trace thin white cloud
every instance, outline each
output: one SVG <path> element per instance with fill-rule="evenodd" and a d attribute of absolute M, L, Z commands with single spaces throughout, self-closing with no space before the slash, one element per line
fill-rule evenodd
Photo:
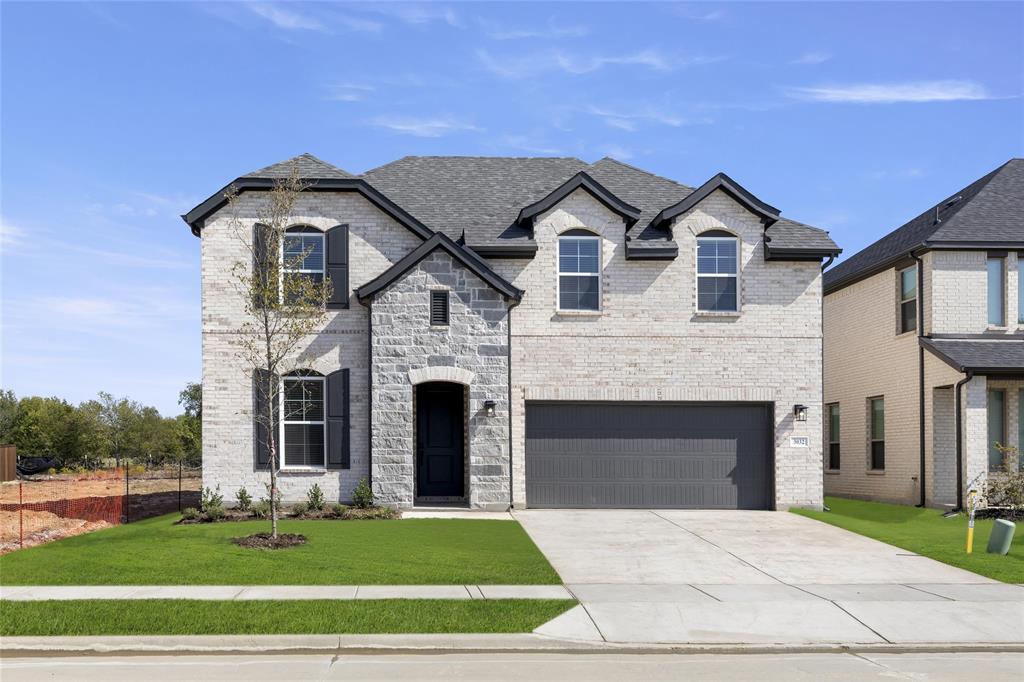
<path fill-rule="evenodd" d="M 328 94 L 323 98 L 330 101 L 354 102 L 362 101 L 377 89 L 373 86 L 359 83 L 337 83 L 328 86 Z"/>
<path fill-rule="evenodd" d="M 385 115 L 374 118 L 369 122 L 374 126 L 384 128 L 396 133 L 429 138 L 436 138 L 459 132 L 480 132 L 482 129 L 470 123 L 451 117 L 439 117 L 421 118 Z"/>
<path fill-rule="evenodd" d="M 409 25 L 424 25 L 437 22 L 460 29 L 463 25 L 461 19 L 454 9 L 445 5 L 430 3 L 378 2 L 373 3 L 362 3 L 352 6 L 353 9 L 374 12 L 392 18 Z"/>
<path fill-rule="evenodd" d="M 605 124 L 615 128 L 631 131 L 637 130 L 641 122 L 648 122 L 673 127 L 695 124 L 704 124 L 713 122 L 710 118 L 690 119 L 679 116 L 669 111 L 651 106 L 629 110 L 622 110 L 612 109 L 596 106 L 591 106 L 586 110 L 589 114 L 599 117 Z"/>
<path fill-rule="evenodd" d="M 523 135 L 509 134 L 500 138 L 500 147 L 522 151 L 532 154 L 553 156 L 565 154 L 564 150 L 548 145 L 532 136 L 528 135 Z"/>
<path fill-rule="evenodd" d="M 607 156 L 624 161 L 633 158 L 635 154 L 633 151 L 620 145 L 613 144 L 602 147 L 602 153 Z"/>
<path fill-rule="evenodd" d="M 791 64 L 800 65 L 815 65 L 823 63 L 831 59 L 832 55 L 826 52 L 813 52 L 806 52 L 790 62 Z"/>
<path fill-rule="evenodd" d="M 531 54 L 499 57 L 484 49 L 477 50 L 477 58 L 485 69 L 501 77 L 513 79 L 524 78 L 551 71 L 559 71 L 572 75 L 582 75 L 594 72 L 608 66 L 637 66 L 660 72 L 670 72 L 684 67 L 720 61 L 721 57 L 696 56 L 684 58 L 666 54 L 658 50 L 652 48 L 631 53 L 619 54 L 578 54 L 562 50 L 549 50 Z"/>
<path fill-rule="evenodd" d="M 922 168 L 916 167 L 911 167 L 900 169 L 892 169 L 878 170 L 867 173 L 867 177 L 874 180 L 887 180 L 892 179 L 901 180 L 916 179 L 924 176 L 925 172 Z"/>
<path fill-rule="evenodd" d="M 484 20 L 480 20 L 481 24 L 487 32 L 488 37 L 495 40 L 542 39 L 553 39 L 583 37 L 590 34 L 589 27 L 582 25 L 572 25 L 560 26 L 555 24 L 553 20 L 548 20 L 546 27 L 518 28 L 509 28 L 497 23 Z"/>
<path fill-rule="evenodd" d="M 724 20 L 728 15 L 723 9 L 713 9 L 709 10 L 686 5 L 674 5 L 673 10 L 676 15 L 692 21 L 703 22 L 714 22 Z"/>
<path fill-rule="evenodd" d="M 22 243 L 26 234 L 25 230 L 4 220 L 0 219 L 0 246 L 7 248 L 13 247 Z"/>
<path fill-rule="evenodd" d="M 951 80 L 937 80 L 896 83 L 873 83 L 790 88 L 788 93 L 792 98 L 821 102 L 867 104 L 920 103 L 950 101 L 964 101 L 993 99 L 984 86 L 973 81 Z"/>
<path fill-rule="evenodd" d="M 247 9 L 283 30 L 307 30 L 323 32 L 327 32 L 327 27 L 315 17 L 304 15 L 276 4 L 266 3 L 249 3 L 244 5 Z"/>

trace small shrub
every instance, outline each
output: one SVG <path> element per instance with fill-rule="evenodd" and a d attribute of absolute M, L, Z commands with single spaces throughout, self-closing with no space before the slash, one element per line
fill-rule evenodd
<path fill-rule="evenodd" d="M 300 517 L 304 516 L 310 509 L 309 505 L 305 502 L 301 502 L 294 505 L 293 506 L 291 511 L 293 516 Z"/>
<path fill-rule="evenodd" d="M 140 476 L 145 473 L 146 469 L 143 465 L 129 465 L 128 468 L 128 476 Z"/>
<path fill-rule="evenodd" d="M 220 492 L 219 483 L 213 491 L 209 487 L 203 488 L 201 495 L 201 505 L 200 507 L 203 512 L 207 511 L 209 507 L 223 507 L 223 496 Z"/>
<path fill-rule="evenodd" d="M 348 506 L 340 503 L 336 503 L 331 506 L 331 513 L 336 517 L 340 518 L 345 516 L 348 511 Z"/>
<path fill-rule="evenodd" d="M 218 521 L 224 519 L 226 515 L 226 511 L 223 506 L 211 506 L 203 513 L 208 521 Z"/>
<path fill-rule="evenodd" d="M 246 488 L 242 487 L 237 491 L 236 496 L 237 508 L 241 511 L 245 512 L 250 511 L 252 504 L 252 499 Z"/>
<path fill-rule="evenodd" d="M 374 504 L 374 495 L 370 486 L 366 478 L 362 478 L 359 482 L 353 492 L 353 500 L 354 504 L 357 508 L 364 509 L 371 508 Z"/>
<path fill-rule="evenodd" d="M 325 506 L 325 500 L 323 492 L 318 483 L 314 483 L 307 493 L 307 501 L 308 509 L 314 511 L 322 511 Z"/>
<path fill-rule="evenodd" d="M 52 467 L 47 470 L 47 474 L 52 476 L 57 474 L 57 470 Z"/>
<path fill-rule="evenodd" d="M 198 509 L 192 507 L 188 507 L 183 510 L 181 514 L 183 520 L 195 520 L 199 517 L 200 513 Z"/>
<path fill-rule="evenodd" d="M 269 499 L 264 498 L 253 504 L 251 510 L 251 512 L 254 517 L 258 519 L 265 519 L 270 517 L 271 511 L 271 504 Z"/>

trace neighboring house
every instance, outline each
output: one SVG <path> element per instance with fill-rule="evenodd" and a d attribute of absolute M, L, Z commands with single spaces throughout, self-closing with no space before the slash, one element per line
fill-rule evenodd
<path fill-rule="evenodd" d="M 237 178 L 240 217 L 245 220 L 268 187 L 296 165 L 310 188 L 298 198 L 289 241 L 313 251 L 305 266 L 315 278 L 329 273 L 334 290 L 324 331 L 310 338 L 283 389 L 312 397 L 302 420 L 280 424 L 284 447 L 281 486 L 285 499 L 299 499 L 314 482 L 332 499 L 348 500 L 359 478 L 369 478 L 379 501 L 400 506 L 447 503 L 490 509 L 533 507 L 732 507 L 773 509 L 822 505 L 821 261 L 840 252 L 825 232 L 790 220 L 721 173 L 696 190 L 609 158 L 591 164 L 572 158 L 407 157 L 357 176 L 305 155 Z M 202 242 L 204 484 L 232 492 L 242 485 L 261 494 L 267 478 L 267 449 L 254 437 L 252 380 L 233 354 L 232 338 L 243 321 L 242 299 L 230 282 L 230 266 L 248 252 L 234 235 L 222 190 L 183 217 Z"/>
<path fill-rule="evenodd" d="M 1024 288 L 1021 275 L 1024 261 L 1024 159 L 1013 159 L 920 215 L 825 273 L 825 490 L 827 494 L 936 506 L 961 504 L 968 490 L 984 482 L 987 473 L 1002 469 L 1004 459 L 994 444 L 1019 446 L 1024 438 Z"/>

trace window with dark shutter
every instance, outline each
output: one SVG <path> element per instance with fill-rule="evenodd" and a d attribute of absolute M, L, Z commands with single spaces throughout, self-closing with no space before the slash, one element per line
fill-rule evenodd
<path fill-rule="evenodd" d="M 349 302 L 349 225 L 343 224 L 330 228 L 326 233 L 326 266 L 331 285 L 331 293 L 327 305 L 328 309 L 348 309 Z"/>
<path fill-rule="evenodd" d="M 884 397 L 869 398 L 870 442 L 870 470 L 883 471 L 885 467 L 885 416 Z"/>
<path fill-rule="evenodd" d="M 283 432 L 282 443 L 282 468 L 304 468 L 325 466 L 326 443 L 325 434 L 324 378 L 307 373 L 290 375 L 283 378 L 281 390 Z"/>
<path fill-rule="evenodd" d="M 430 321 L 431 325 L 449 325 L 449 291 L 431 291 L 430 302 Z"/>
<path fill-rule="evenodd" d="M 350 469 L 350 370 L 346 368 L 335 371 L 327 376 L 327 469 Z"/>

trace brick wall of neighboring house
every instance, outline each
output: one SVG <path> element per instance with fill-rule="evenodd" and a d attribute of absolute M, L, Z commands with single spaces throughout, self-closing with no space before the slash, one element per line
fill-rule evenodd
<path fill-rule="evenodd" d="M 673 229 L 680 255 L 673 261 L 625 261 L 623 221 L 584 191 L 577 191 L 535 221 L 534 234 L 539 250 L 531 261 L 493 260 L 493 268 L 526 292 L 521 305 L 512 310 L 513 430 L 513 495 L 516 506 L 523 505 L 525 494 L 525 400 L 636 400 L 763 401 L 775 403 L 776 507 L 819 506 L 822 502 L 821 397 L 821 276 L 818 262 L 765 262 L 763 254 L 763 229 L 758 219 L 719 191 L 676 220 Z M 585 228 L 602 235 L 602 311 L 598 314 L 561 314 L 556 310 L 557 234 L 573 228 Z M 695 301 L 696 233 L 710 229 L 725 229 L 741 237 L 740 315 L 697 315 Z M 793 422 L 793 404 L 810 405 L 808 421 Z M 790 447 L 790 436 L 809 436 L 810 448 Z"/>
<path fill-rule="evenodd" d="M 468 386 L 467 479 L 470 505 L 475 508 L 506 509 L 509 501 L 508 438 L 508 305 L 497 291 L 440 249 L 435 251 L 376 296 L 372 304 L 373 368 L 373 486 L 381 502 L 410 507 L 414 500 L 414 384 L 450 377 Z M 430 291 L 449 290 L 449 326 L 431 326 L 429 312 Z M 484 401 L 495 400 L 495 415 L 489 418 L 484 412 Z"/>
<path fill-rule="evenodd" d="M 252 384 L 246 365 L 235 356 L 236 331 L 244 320 L 243 300 L 232 279 L 231 267 L 239 259 L 249 267 L 248 253 L 235 234 L 231 209 L 225 208 L 207 220 L 201 238 L 202 294 L 203 422 L 204 486 L 219 485 L 230 503 L 237 488 L 244 486 L 257 498 L 266 494 L 264 487 L 269 475 L 254 469 L 252 409 L 253 405 Z M 301 500 L 312 483 L 319 483 L 329 500 L 349 500 L 357 480 L 368 475 L 367 310 L 352 296 L 349 309 L 329 312 L 325 331 L 310 338 L 293 366 L 313 369 L 325 374 L 340 368 L 351 368 L 351 469 L 315 473 L 283 473 L 280 485 L 285 500 Z M 293 224 L 308 224 L 324 230 L 342 222 L 350 226 L 350 285 L 353 289 L 379 275 L 422 241 L 356 193 L 308 193 L 297 198 Z M 266 194 L 251 192 L 242 194 L 235 216 L 243 226 L 243 237 L 250 240 L 258 202 L 266 200 Z"/>
<path fill-rule="evenodd" d="M 898 271 L 893 267 L 825 296 L 824 304 L 825 362 L 825 402 L 841 404 L 841 438 L 842 466 L 839 472 L 825 471 L 825 494 L 916 504 L 920 496 L 917 480 L 920 463 L 919 439 L 918 344 L 916 333 L 898 334 Z M 924 331 L 931 334 L 974 334 L 987 331 L 987 279 L 984 252 L 933 251 L 923 255 Z M 926 504 L 939 507 L 956 501 L 954 384 L 964 377 L 932 353 L 925 351 L 925 408 Z M 1007 441 L 1012 445 L 1018 444 L 1018 406 L 1020 382 L 989 382 L 981 376 L 973 378 L 963 389 L 962 408 L 964 436 L 965 485 L 976 479 L 987 468 L 987 385 L 1007 390 Z M 886 472 L 869 472 L 868 398 L 885 395 L 886 402 Z M 1017 330 L 1017 255 L 1010 253 L 1006 263 L 1006 291 L 1008 331 Z"/>

